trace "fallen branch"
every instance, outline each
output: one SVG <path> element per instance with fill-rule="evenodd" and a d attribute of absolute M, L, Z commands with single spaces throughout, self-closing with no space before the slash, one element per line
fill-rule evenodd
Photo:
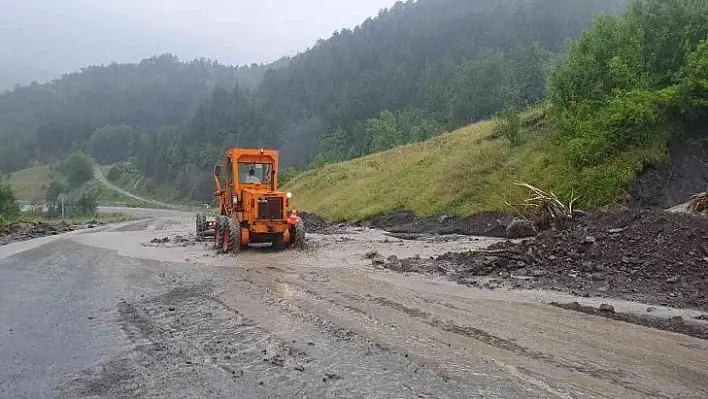
<path fill-rule="evenodd" d="M 694 158 L 700 163 L 707 167 L 708 167 L 708 163 L 705 162 L 701 159 L 694 155 L 693 154 L 693 158 Z"/>
<path fill-rule="evenodd" d="M 698 213 L 702 213 L 708 211 L 708 192 L 704 192 L 693 195 L 689 201 L 687 208 L 690 212 Z"/>
<path fill-rule="evenodd" d="M 548 193 L 538 188 L 527 183 L 520 182 L 516 182 L 515 185 L 529 189 L 529 197 L 521 204 L 515 205 L 518 206 L 535 209 L 535 216 L 537 219 L 537 224 L 541 227 L 547 227 L 548 223 L 552 222 L 557 229 L 564 229 L 567 221 L 572 218 L 573 210 L 573 204 L 580 198 L 571 193 L 571 198 L 567 205 L 562 202 L 553 192 Z M 514 206 L 507 202 L 507 205 L 515 209 Z"/>

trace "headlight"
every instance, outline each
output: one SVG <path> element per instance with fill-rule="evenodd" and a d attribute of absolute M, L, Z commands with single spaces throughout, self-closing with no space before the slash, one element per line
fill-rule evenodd
<path fill-rule="evenodd" d="M 289 192 L 287 194 L 286 192 L 286 197 L 288 198 L 292 198 L 292 194 L 293 193 Z"/>

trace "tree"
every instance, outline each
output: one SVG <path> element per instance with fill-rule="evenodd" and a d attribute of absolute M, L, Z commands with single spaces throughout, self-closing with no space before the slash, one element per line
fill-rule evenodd
<path fill-rule="evenodd" d="M 82 151 L 78 149 L 74 149 L 66 160 L 62 165 L 62 169 L 67 178 L 67 182 L 71 188 L 75 188 L 87 181 L 93 179 L 93 163 L 90 157 Z"/>
<path fill-rule="evenodd" d="M 58 198 L 60 194 L 65 193 L 69 190 L 58 180 L 53 180 L 47 187 L 45 194 L 45 199 L 48 203 L 53 204 L 51 203 L 56 203 Z"/>
<path fill-rule="evenodd" d="M 280 173 L 279 172 L 278 181 L 280 185 L 285 185 L 289 182 L 293 180 L 300 172 L 294 167 L 290 166 Z"/>
<path fill-rule="evenodd" d="M 676 2 L 675 6 L 656 0 L 634 0 L 624 18 L 608 16 L 599 17 L 592 28 L 571 45 L 565 63 L 552 73 L 547 91 L 561 135 L 560 141 L 566 148 L 571 163 L 578 168 L 590 168 L 606 163 L 608 159 L 628 149 L 645 146 L 652 142 L 667 142 L 667 138 L 676 132 L 691 130 L 690 124 L 700 121 L 705 115 L 706 106 L 704 82 L 708 74 L 703 66 L 706 51 L 702 42 L 708 35 L 708 2 L 688 1 Z"/>
<path fill-rule="evenodd" d="M 373 118 L 368 120 L 366 126 L 366 135 L 370 143 L 369 152 L 377 152 L 387 150 L 403 143 L 404 135 L 399 129 L 396 117 L 392 112 L 385 110 L 380 113 L 379 118 Z"/>
<path fill-rule="evenodd" d="M 87 147 L 92 157 L 101 163 L 110 164 L 128 159 L 131 155 L 135 153 L 134 146 L 137 144 L 138 132 L 131 126 L 123 124 L 121 125 L 107 125 L 95 131 L 88 140 Z"/>

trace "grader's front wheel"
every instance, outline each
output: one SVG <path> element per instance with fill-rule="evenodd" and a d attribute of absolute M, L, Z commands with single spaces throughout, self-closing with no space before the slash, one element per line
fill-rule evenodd
<path fill-rule="evenodd" d="M 306 245 L 306 236 L 305 227 L 301 219 L 296 224 L 290 227 L 290 237 L 291 235 L 290 247 L 296 249 L 304 249 Z"/>
<path fill-rule="evenodd" d="M 241 242 L 241 228 L 240 224 L 237 220 L 233 219 L 228 219 L 228 226 L 225 232 L 222 253 L 228 253 L 237 254 L 240 252 Z"/>
<path fill-rule="evenodd" d="M 218 216 L 216 220 L 215 227 L 215 248 L 219 251 L 223 250 L 224 243 L 224 239 L 226 231 L 228 228 L 228 221 L 229 219 L 225 216 Z"/>

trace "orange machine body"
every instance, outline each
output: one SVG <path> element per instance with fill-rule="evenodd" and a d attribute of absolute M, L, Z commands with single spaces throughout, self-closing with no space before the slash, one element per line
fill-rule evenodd
<path fill-rule="evenodd" d="M 215 195 L 219 200 L 219 215 L 227 217 L 231 220 L 237 221 L 241 228 L 240 237 L 241 247 L 252 243 L 281 242 L 286 245 L 291 242 L 292 226 L 299 221 L 290 203 L 290 197 L 288 193 L 278 191 L 278 151 L 259 149 L 228 149 L 223 158 L 223 164 L 215 168 L 214 177 L 217 189 Z"/>

